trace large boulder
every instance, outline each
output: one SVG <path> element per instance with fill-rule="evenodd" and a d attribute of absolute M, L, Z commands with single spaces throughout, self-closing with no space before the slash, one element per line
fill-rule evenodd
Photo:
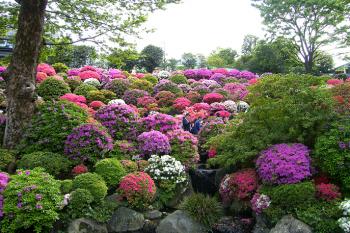
<path fill-rule="evenodd" d="M 222 217 L 213 227 L 213 233 L 241 233 L 252 232 L 245 228 L 249 228 L 249 224 L 243 225 L 241 221 L 232 217 L 225 216 L 227 217 Z"/>
<path fill-rule="evenodd" d="M 80 219 L 73 220 L 70 224 L 68 228 L 68 233 L 108 233 L 107 229 L 106 224 L 100 224 L 92 220 L 84 218 L 80 218 Z"/>
<path fill-rule="evenodd" d="M 296 219 L 292 216 L 290 215 L 286 215 L 288 216 L 284 216 L 276 225 L 273 229 L 271 229 L 270 233 L 312 233 L 312 229 L 309 226 L 302 222 Z"/>
<path fill-rule="evenodd" d="M 113 214 L 110 220 L 107 225 L 108 231 L 108 232 L 113 233 L 118 233 L 129 232 L 138 231 L 142 229 L 144 224 L 144 218 L 143 214 L 137 212 L 128 208 L 124 207 L 119 207 Z"/>
<path fill-rule="evenodd" d="M 169 215 L 161 221 L 159 225 L 156 230 L 156 233 L 206 233 L 207 229 L 202 225 L 196 222 L 189 216 L 184 212 L 180 210 L 178 210 L 173 213 Z"/>

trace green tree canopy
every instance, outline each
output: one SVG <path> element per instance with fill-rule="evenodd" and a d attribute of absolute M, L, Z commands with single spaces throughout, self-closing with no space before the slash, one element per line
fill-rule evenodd
<path fill-rule="evenodd" d="M 121 49 L 123 48 L 114 48 L 110 54 L 106 56 L 107 61 L 109 66 L 124 70 L 131 71 L 134 66 L 138 65 L 139 61 L 141 55 L 133 48 Z"/>
<path fill-rule="evenodd" d="M 259 40 L 259 38 L 253 35 L 246 35 L 244 38 L 244 39 L 241 51 L 243 55 L 247 55 L 251 54 L 251 53 L 257 44 L 257 43 Z"/>
<path fill-rule="evenodd" d="M 209 66 L 214 67 L 221 67 L 232 68 L 235 64 L 235 58 L 238 56 L 237 51 L 234 50 L 230 48 L 218 48 L 218 49 L 212 52 L 209 56 L 207 61 Z"/>
<path fill-rule="evenodd" d="M 196 55 L 195 55 L 191 53 L 184 53 L 182 56 L 182 65 L 187 69 L 192 69 L 196 67 L 197 65 L 197 59 Z"/>
<path fill-rule="evenodd" d="M 147 45 L 141 52 L 141 58 L 140 65 L 146 69 L 148 73 L 149 72 L 152 72 L 156 67 L 160 67 L 163 61 L 164 57 L 164 52 L 162 48 L 152 45 Z"/>

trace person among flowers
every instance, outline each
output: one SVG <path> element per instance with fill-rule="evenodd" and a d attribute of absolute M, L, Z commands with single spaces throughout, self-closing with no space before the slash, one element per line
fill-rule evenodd
<path fill-rule="evenodd" d="M 184 130 L 190 132 L 191 128 L 191 125 L 189 120 L 188 119 L 189 113 L 187 112 L 185 112 L 183 117 L 182 120 L 182 126 Z"/>
<path fill-rule="evenodd" d="M 201 128 L 201 118 L 197 118 L 199 119 L 196 119 L 192 127 L 191 128 L 190 132 L 195 135 L 199 135 L 198 134 Z"/>

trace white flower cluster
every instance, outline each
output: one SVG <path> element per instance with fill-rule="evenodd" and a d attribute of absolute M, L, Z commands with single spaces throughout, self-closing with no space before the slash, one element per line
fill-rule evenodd
<path fill-rule="evenodd" d="M 344 232 L 349 233 L 350 231 L 350 200 L 344 200 L 340 205 L 340 207 L 343 211 L 343 215 L 346 217 L 343 217 L 338 220 L 338 225 L 339 223 L 340 228 L 342 228 Z"/>
<path fill-rule="evenodd" d="M 157 155 L 152 155 L 150 159 L 148 160 L 149 164 L 149 166 L 144 170 L 156 181 L 161 181 L 163 180 L 172 181 L 177 184 L 184 183 L 187 179 L 186 175 L 185 168 L 181 163 L 174 158 L 168 155 L 165 155 L 160 157 Z"/>
<path fill-rule="evenodd" d="M 94 78 L 90 78 L 88 79 L 87 79 L 83 82 L 86 84 L 88 84 L 96 87 L 100 87 L 101 85 L 100 81 Z"/>
<path fill-rule="evenodd" d="M 162 70 L 163 71 L 159 71 L 157 75 L 159 79 L 168 79 L 170 76 L 171 75 L 168 71 Z"/>
<path fill-rule="evenodd" d="M 121 105 L 122 105 L 126 104 L 124 100 L 120 99 L 114 99 L 110 101 L 109 100 L 108 105 L 116 104 Z"/>
<path fill-rule="evenodd" d="M 256 207 L 260 209 L 262 208 L 265 209 L 269 207 L 271 203 L 271 202 L 270 198 L 266 195 L 265 194 L 261 194 L 259 198 L 257 199 L 256 203 Z"/>
<path fill-rule="evenodd" d="M 249 104 L 243 101 L 239 101 L 238 104 L 237 108 L 238 112 L 246 112 L 248 111 L 250 106 L 249 105 Z"/>
<path fill-rule="evenodd" d="M 234 101 L 230 100 L 228 100 L 223 103 L 227 111 L 231 113 L 236 113 L 238 109 L 237 105 Z"/>

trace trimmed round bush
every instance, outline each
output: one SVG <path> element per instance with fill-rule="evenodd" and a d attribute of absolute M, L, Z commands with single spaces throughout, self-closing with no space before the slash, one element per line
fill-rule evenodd
<path fill-rule="evenodd" d="M 19 160 L 18 164 L 18 168 L 25 169 L 33 169 L 37 167 L 41 167 L 45 169 L 45 171 L 52 175 L 57 177 L 61 174 L 65 174 L 69 171 L 71 163 L 70 162 L 65 156 L 60 154 L 49 152 L 34 152 L 32 153 L 23 155 L 21 159 Z"/>
<path fill-rule="evenodd" d="M 86 79 L 85 78 L 84 83 L 87 84 L 97 87 L 95 88 L 99 88 L 101 85 L 100 81 L 98 79 L 92 78 L 88 78 L 90 79 Z"/>
<path fill-rule="evenodd" d="M 4 149 L 0 149 L 0 171 L 7 171 L 8 166 L 12 163 L 15 162 L 16 156 L 15 157 L 15 152 L 13 151 L 8 150 Z"/>
<path fill-rule="evenodd" d="M 153 87 L 152 83 L 149 82 L 149 81 L 142 79 L 137 79 L 133 81 L 132 80 L 130 87 L 131 89 L 135 89 L 147 91 L 148 93 L 152 93 L 153 91 Z"/>
<path fill-rule="evenodd" d="M 198 92 L 194 91 L 189 91 L 186 95 L 185 97 L 191 101 L 193 103 L 197 103 L 201 102 L 202 98 L 200 94 Z"/>
<path fill-rule="evenodd" d="M 219 201 L 214 197 L 206 196 L 200 193 L 197 193 L 185 198 L 181 204 L 180 208 L 186 212 L 194 219 L 205 226 L 211 228 L 214 224 L 218 222 L 220 218 L 224 215 L 224 210 Z"/>
<path fill-rule="evenodd" d="M 143 134 L 139 135 L 137 139 L 139 143 L 139 149 L 141 153 L 145 156 L 148 156 L 156 154 L 159 155 L 164 155 L 169 153 L 171 149 L 169 142 L 169 140 L 166 135 L 162 134 L 161 132 L 152 130 L 152 131 L 141 133 Z"/>
<path fill-rule="evenodd" d="M 97 125 L 93 124 L 85 124 L 73 129 L 72 133 L 68 135 L 68 136 L 65 142 L 65 146 L 64 151 L 67 156 L 74 161 L 94 163 L 100 159 L 104 158 L 107 153 L 113 150 L 113 140 L 111 136 L 107 133 L 106 129 Z"/>
<path fill-rule="evenodd" d="M 224 86 L 224 90 L 228 91 L 232 100 L 244 100 L 246 96 L 247 96 L 249 92 L 246 87 L 245 85 L 238 83 L 229 83 Z"/>
<path fill-rule="evenodd" d="M 181 128 L 177 119 L 170 115 L 159 113 L 156 114 L 150 115 L 146 117 L 142 118 L 140 123 L 142 128 L 146 131 L 155 130 L 165 133 L 169 131 L 175 130 Z"/>
<path fill-rule="evenodd" d="M 139 153 L 136 145 L 135 144 L 135 143 L 127 141 L 128 140 L 123 140 L 119 141 L 116 141 L 114 145 L 114 150 L 110 153 L 110 157 L 116 158 L 120 160 L 126 159 L 130 159 L 134 156 L 138 155 Z"/>
<path fill-rule="evenodd" d="M 163 107 L 170 107 L 173 103 L 177 96 L 169 91 L 160 91 L 155 97 L 158 102 L 158 106 Z"/>
<path fill-rule="evenodd" d="M 59 207 L 62 201 L 62 197 L 60 194 L 60 183 L 42 169 L 37 168 L 33 170 L 18 170 L 17 175 L 13 175 L 3 194 L 4 198 L 4 208 L 3 206 L 4 215 L 1 226 L 1 232 L 7 233 L 12 232 L 27 232 L 30 228 L 38 232 L 49 232 L 59 217 Z"/>
<path fill-rule="evenodd" d="M 69 69 L 68 66 L 67 66 L 63 63 L 54 63 L 52 66 L 55 70 L 57 73 L 66 73 L 68 70 Z"/>
<path fill-rule="evenodd" d="M 65 81 L 69 86 L 72 92 L 74 92 L 77 87 L 82 84 L 82 82 L 80 78 L 81 77 L 75 76 L 70 76 L 66 79 L 65 80 Z"/>
<path fill-rule="evenodd" d="M 122 98 L 125 92 L 126 91 L 130 88 L 130 84 L 129 80 L 123 79 L 114 79 L 105 86 L 105 89 L 109 90 L 115 93 L 117 98 Z"/>
<path fill-rule="evenodd" d="M 156 192 L 156 187 L 151 177 L 147 173 L 141 172 L 137 172 L 126 175 L 128 176 L 123 177 L 120 183 L 118 191 L 124 199 L 125 198 L 130 206 L 137 209 L 144 209 L 153 202 Z"/>
<path fill-rule="evenodd" d="M 74 94 L 83 96 L 87 97 L 89 93 L 89 92 L 94 91 L 98 91 L 98 89 L 94 86 L 87 84 L 86 85 L 85 83 L 80 85 L 74 90 Z"/>
<path fill-rule="evenodd" d="M 133 108 L 127 105 L 123 105 L 111 104 L 113 105 L 108 105 L 104 107 L 97 111 L 95 115 L 95 119 L 99 121 L 102 125 L 106 127 L 113 138 L 117 140 L 120 140 L 134 134 L 136 130 L 135 131 L 136 123 L 136 118 L 137 116 Z"/>
<path fill-rule="evenodd" d="M 182 112 L 183 111 L 188 107 L 190 107 L 192 103 L 191 102 L 190 100 L 184 97 L 179 97 L 181 98 L 178 98 L 174 101 L 173 108 L 177 110 L 178 112 Z"/>
<path fill-rule="evenodd" d="M 93 90 L 95 91 L 90 91 L 86 96 L 87 99 L 90 104 L 93 101 L 100 101 L 104 103 L 107 103 L 107 101 L 105 97 L 105 96 L 102 91 L 98 90 Z"/>
<path fill-rule="evenodd" d="M 89 211 L 90 207 L 90 204 L 94 202 L 94 198 L 90 192 L 89 190 L 83 189 L 78 188 L 72 192 L 71 192 L 67 209 L 67 211 L 69 215 L 72 219 L 76 219 L 78 218 L 85 217 L 85 213 Z"/>
<path fill-rule="evenodd" d="M 122 177 L 126 175 L 127 174 L 123 166 L 119 161 L 118 159 L 112 158 L 108 158 L 97 162 L 95 166 L 95 173 L 99 174 L 104 180 L 106 183 L 108 187 L 116 187 L 119 183 Z"/>
<path fill-rule="evenodd" d="M 59 101 L 55 102 L 47 102 L 39 106 L 39 110 L 32 120 L 30 125 L 26 131 L 25 130 L 24 138 L 21 143 L 20 148 L 22 153 L 29 153 L 37 151 L 49 151 L 62 153 L 64 147 L 63 143 L 74 128 L 81 124 L 86 122 L 88 118 L 88 115 L 85 110 L 72 103 L 65 101 Z"/>
<path fill-rule="evenodd" d="M 60 96 L 61 96 L 67 93 L 70 93 L 70 88 L 68 84 L 61 80 L 57 80 L 56 78 L 50 77 L 46 79 L 38 86 L 37 91 L 38 95 L 42 97 L 45 100 L 58 100 Z"/>
<path fill-rule="evenodd" d="M 170 78 L 169 80 L 174 83 L 177 84 L 188 84 L 188 80 L 187 80 L 186 76 L 185 76 L 181 74 L 177 74 L 171 77 Z"/>
<path fill-rule="evenodd" d="M 265 182 L 273 184 L 290 184 L 297 183 L 311 176 L 311 169 L 310 164 L 309 149 L 304 145 L 299 143 L 297 144 L 278 144 L 271 147 L 261 152 L 256 162 L 258 172 L 261 179 Z"/>
<path fill-rule="evenodd" d="M 156 85 L 158 82 L 158 78 L 149 74 L 146 74 L 144 78 L 143 79 L 149 82 L 153 85 Z"/>
<path fill-rule="evenodd" d="M 159 93 L 161 91 L 168 91 L 176 95 L 177 96 L 182 96 L 183 94 L 183 92 L 181 88 L 180 88 L 174 83 L 168 80 L 164 79 L 165 80 L 161 80 L 154 88 L 154 93 Z"/>
<path fill-rule="evenodd" d="M 120 160 L 121 165 L 123 166 L 127 174 L 132 173 L 138 171 L 138 164 L 135 162 L 131 160 Z"/>
<path fill-rule="evenodd" d="M 71 192 L 72 190 L 73 185 L 73 181 L 69 179 L 65 180 L 60 180 L 60 186 L 61 184 L 60 189 L 62 194 L 67 194 Z"/>
<path fill-rule="evenodd" d="M 132 105 L 136 105 L 137 103 L 137 99 L 141 97 L 148 96 L 149 96 L 149 93 L 143 90 L 133 89 L 134 90 L 129 90 L 125 91 L 125 92 L 122 98 L 126 103 Z"/>
<path fill-rule="evenodd" d="M 85 173 L 83 174 L 77 175 L 73 181 L 73 190 L 80 189 L 85 189 L 89 191 L 92 195 L 95 202 L 101 201 L 107 194 L 108 189 L 105 182 L 101 176 L 97 174 L 93 173 Z"/>

